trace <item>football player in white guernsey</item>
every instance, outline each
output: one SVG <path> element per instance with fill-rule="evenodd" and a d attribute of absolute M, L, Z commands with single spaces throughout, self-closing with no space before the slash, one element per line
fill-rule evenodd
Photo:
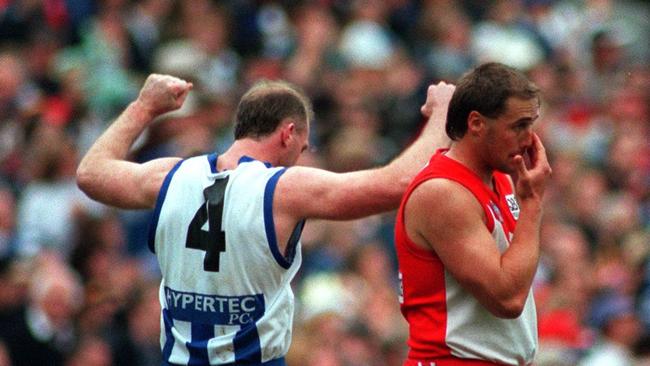
<path fill-rule="evenodd" d="M 125 160 L 133 143 L 155 117 L 180 108 L 193 85 L 173 76 L 152 74 L 147 79 L 139 95 L 97 140 L 81 161 L 77 173 L 78 186 L 91 198 L 112 206 L 130 209 L 155 209 L 150 234 L 150 249 L 156 254 L 161 270 L 160 302 L 162 309 L 160 341 L 165 365 L 282 365 L 291 340 L 293 298 L 290 282 L 298 269 L 301 259 L 299 239 L 305 220 L 311 218 L 342 220 L 356 218 L 396 209 L 407 185 L 435 150 L 449 143 L 443 129 L 448 103 L 455 86 L 443 83 L 430 86 L 422 113 L 430 119 L 418 139 L 387 166 L 362 171 L 338 173 L 308 167 L 293 167 L 302 152 L 307 149 L 312 107 L 307 97 L 294 86 L 282 81 L 257 83 L 241 98 L 235 117 L 235 141 L 223 155 L 212 154 L 189 158 L 162 158 L 139 164 Z"/>

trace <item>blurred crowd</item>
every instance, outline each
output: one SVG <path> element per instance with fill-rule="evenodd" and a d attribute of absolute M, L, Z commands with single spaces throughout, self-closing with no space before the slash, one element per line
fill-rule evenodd
<path fill-rule="evenodd" d="M 316 114 L 310 139 L 314 148 L 301 158 L 300 164 L 342 171 L 373 167 L 391 160 L 416 136 L 424 121 L 419 111 L 429 84 L 442 80 L 450 82 L 483 61 L 499 61 L 522 70 L 543 89 L 541 116 L 535 127 L 547 148 L 554 174 L 547 192 L 541 239 L 542 257 L 534 285 L 538 312 L 540 347 L 536 363 L 540 366 L 589 365 L 650 365 L 650 41 L 650 6 L 648 2 L 603 0 L 188 0 L 0 0 L 0 366 L 43 365 L 160 365 L 158 284 L 159 274 L 155 257 L 145 248 L 150 211 L 118 211 L 89 200 L 76 187 L 74 176 L 79 158 L 128 103 L 134 99 L 149 72 L 168 73 L 194 82 L 194 88 L 183 108 L 154 122 L 136 143 L 130 159 L 141 162 L 164 156 L 189 156 L 226 149 L 232 141 L 232 118 L 239 96 L 258 78 L 285 79 L 302 87 L 313 100 Z M 303 234 L 303 267 L 294 283 L 297 305 L 292 346 L 287 359 L 289 366 L 400 366 L 406 354 L 406 324 L 399 313 L 393 235 L 394 212 L 361 220 L 341 222 L 311 221 Z"/>

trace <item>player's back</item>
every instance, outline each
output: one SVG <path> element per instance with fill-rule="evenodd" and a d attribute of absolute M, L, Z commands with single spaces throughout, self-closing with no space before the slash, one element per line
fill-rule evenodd
<path fill-rule="evenodd" d="M 253 159 L 243 158 L 236 169 L 216 173 L 216 155 L 189 158 L 175 167 L 166 178 L 158 199 L 149 243 L 157 256 L 163 277 L 160 290 L 160 301 L 163 306 L 161 344 L 165 362 L 182 365 L 216 365 L 236 362 L 254 364 L 270 361 L 269 365 L 281 365 L 290 343 L 293 312 L 293 295 L 289 284 L 300 264 L 300 253 L 297 240 L 289 244 L 286 256 L 279 252 L 275 234 L 272 210 L 274 187 L 285 168 L 275 168 Z"/>

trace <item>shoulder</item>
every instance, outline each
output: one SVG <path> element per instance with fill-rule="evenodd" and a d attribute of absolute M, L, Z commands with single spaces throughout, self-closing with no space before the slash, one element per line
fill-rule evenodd
<path fill-rule="evenodd" d="M 328 194 L 328 187 L 336 186 L 330 180 L 328 184 L 328 177 L 334 174 L 327 171 L 315 168 L 299 166 L 283 168 L 276 173 L 274 177 L 276 188 L 278 202 L 282 203 L 286 203 L 291 207 L 302 204 L 303 201 L 308 200 L 316 201 L 318 198 L 322 198 Z"/>
<path fill-rule="evenodd" d="M 172 167 L 168 172 L 187 172 L 191 173 L 206 172 L 216 171 L 216 168 L 211 168 L 215 166 L 211 163 L 210 156 L 206 155 L 200 155 L 198 156 L 194 156 L 182 159 L 178 159 L 176 163 Z"/>
<path fill-rule="evenodd" d="M 471 191 L 462 184 L 454 180 L 445 178 L 432 178 L 422 182 L 412 189 L 409 201 L 428 203 L 434 203 L 444 206 L 453 204 L 455 206 L 468 204 L 472 202 L 478 202 Z"/>
<path fill-rule="evenodd" d="M 480 203 L 471 191 L 460 183 L 456 181 L 444 178 L 432 178 L 421 183 L 413 189 L 405 205 L 406 213 L 423 219 L 429 225 L 445 225 L 453 221 L 462 220 L 469 217 L 481 217 L 483 211 Z"/>
<path fill-rule="evenodd" d="M 280 178 L 280 184 L 287 189 L 292 190 L 301 188 L 302 189 L 317 187 L 326 181 L 336 178 L 337 174 L 326 170 L 316 168 L 299 166 L 282 168 L 282 175 Z"/>

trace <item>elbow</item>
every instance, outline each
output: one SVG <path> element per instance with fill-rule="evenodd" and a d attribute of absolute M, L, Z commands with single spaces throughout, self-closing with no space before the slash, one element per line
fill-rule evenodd
<path fill-rule="evenodd" d="M 377 212 L 385 212 L 398 209 L 406 191 L 406 190 L 411 182 L 412 177 L 398 176 L 388 174 L 380 180 L 376 181 L 376 187 L 372 194 L 366 196 L 374 201 L 371 203 L 379 208 Z M 343 205 L 349 205 L 349 201 L 346 199 Z"/>
<path fill-rule="evenodd" d="M 499 318 L 508 319 L 514 319 L 519 317 L 522 313 L 526 304 L 527 296 L 516 296 L 518 297 L 511 298 L 504 300 L 495 302 L 488 310 L 495 316 Z"/>
<path fill-rule="evenodd" d="M 399 207 L 405 193 L 411 182 L 414 177 L 407 176 L 409 177 L 403 176 L 395 179 L 393 184 L 389 185 L 393 188 L 391 195 L 392 199 L 396 204 L 396 208 Z"/>
<path fill-rule="evenodd" d="M 509 281 L 502 276 L 482 273 L 478 276 L 472 271 L 467 278 L 459 280 L 467 291 L 471 293 L 474 297 L 483 307 L 487 311 L 497 318 L 508 319 L 514 319 L 520 317 L 529 302 L 529 298 L 532 294 L 530 285 L 525 285 L 515 281 Z"/>
<path fill-rule="evenodd" d="M 76 171 L 76 183 L 80 190 L 87 194 L 88 194 L 91 189 L 92 185 L 92 174 L 83 162 L 79 166 Z"/>
<path fill-rule="evenodd" d="M 421 170 L 418 168 L 412 168 L 398 167 L 394 160 L 392 163 L 381 168 L 382 172 L 377 176 L 381 176 L 381 181 L 385 187 L 385 189 L 390 189 L 393 196 L 398 195 L 401 197 L 417 174 Z"/>
<path fill-rule="evenodd" d="M 400 197 L 401 198 L 411 183 L 414 178 L 414 176 L 412 177 L 408 176 L 410 177 L 403 176 L 398 179 L 398 184 L 395 185 L 398 187 L 398 193 Z"/>

